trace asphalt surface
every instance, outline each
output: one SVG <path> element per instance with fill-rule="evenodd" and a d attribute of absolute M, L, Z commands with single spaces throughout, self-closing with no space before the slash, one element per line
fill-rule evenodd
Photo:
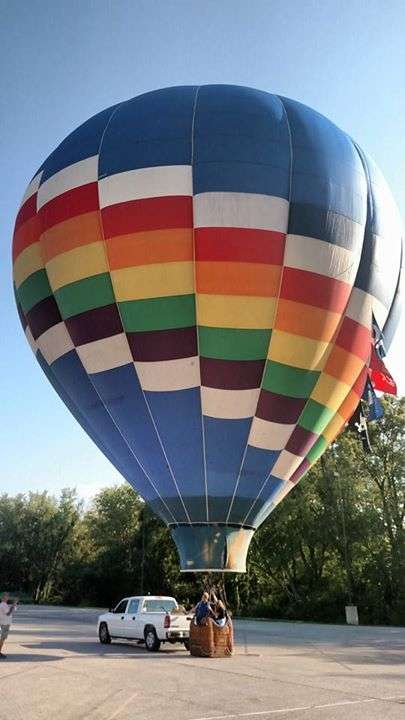
<path fill-rule="evenodd" d="M 153 654 L 134 644 L 121 642 L 106 646 L 99 645 L 95 632 L 96 610 L 24 606 L 19 608 L 6 648 L 7 659 L 0 661 L 0 720 L 270 720 L 279 718 L 313 720 L 405 720 L 405 628 L 372 628 L 274 622 L 236 621 L 236 654 L 233 658 L 219 659 L 192 658 L 181 646 L 163 646 L 159 653 Z"/>

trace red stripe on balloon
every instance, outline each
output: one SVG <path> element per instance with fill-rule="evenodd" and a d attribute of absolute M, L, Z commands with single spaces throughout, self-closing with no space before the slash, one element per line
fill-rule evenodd
<path fill-rule="evenodd" d="M 22 251 L 39 240 L 41 233 L 41 224 L 38 215 L 35 214 L 30 217 L 15 230 L 13 240 L 13 247 L 12 252 L 13 262 L 15 261 Z"/>
<path fill-rule="evenodd" d="M 224 261 L 262 263 L 277 265 L 282 265 L 283 261 L 285 241 L 285 234 L 280 232 L 254 229 L 228 228 L 199 228 L 195 230 L 196 261 Z"/>
<path fill-rule="evenodd" d="M 359 376 L 355 382 L 352 388 L 352 391 L 360 397 L 364 394 L 363 393 L 367 377 L 368 377 L 368 371 L 367 367 L 364 367 Z"/>
<path fill-rule="evenodd" d="M 345 317 L 336 340 L 336 345 L 361 358 L 364 362 L 368 361 L 371 347 L 371 330 L 348 317 Z"/>
<path fill-rule="evenodd" d="M 70 218 L 99 209 L 98 188 L 98 182 L 93 182 L 70 190 L 52 199 L 39 209 L 38 214 L 40 218 L 42 226 L 42 231 L 47 230 L 53 226 Z"/>
<path fill-rule="evenodd" d="M 340 313 L 344 311 L 351 291 L 351 286 L 347 283 L 319 274 L 302 270 L 285 267 L 284 269 L 280 297 L 298 302 L 323 308 L 327 310 Z"/>
<path fill-rule="evenodd" d="M 36 206 L 37 198 L 37 193 L 35 193 L 30 197 L 26 201 L 21 207 L 17 215 L 15 223 L 15 232 L 28 220 L 36 214 L 37 210 Z"/>
<path fill-rule="evenodd" d="M 188 228 L 193 228 L 192 198 L 188 196 L 173 196 L 169 197 L 159 197 L 125 202 L 102 208 L 102 217 L 105 238 L 110 238 L 135 232 L 161 229 Z"/>

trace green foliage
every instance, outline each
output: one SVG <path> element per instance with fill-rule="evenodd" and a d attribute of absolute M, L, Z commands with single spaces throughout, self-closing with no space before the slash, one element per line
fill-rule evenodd
<path fill-rule="evenodd" d="M 5 495 L 0 496 L 0 584 L 4 587 L 20 588 L 31 595 L 35 602 L 46 602 L 55 597 L 59 578 L 68 557 L 73 551 L 74 533 L 80 517 L 81 504 L 72 490 L 64 490 L 57 501 L 46 493 L 31 493 L 26 497 L 19 495 L 12 497 Z"/>
<path fill-rule="evenodd" d="M 299 484 L 272 513 L 254 536 L 248 558 L 248 572 L 244 575 L 226 577 L 226 595 L 234 612 L 250 616 L 343 622 L 345 604 L 358 604 L 361 623 L 405 624 L 405 400 L 384 399 L 385 418 L 369 427 L 373 453 L 367 456 L 354 433 L 346 431 L 322 457 Z M 35 601 L 108 606 L 127 594 L 160 593 L 174 594 L 185 604 L 194 603 L 201 590 L 201 577 L 179 573 L 177 555 L 168 530 L 128 485 L 103 489 L 86 512 L 73 490 L 65 490 L 57 500 L 46 493 L 0 497 L 0 587 L 18 590 Z"/>

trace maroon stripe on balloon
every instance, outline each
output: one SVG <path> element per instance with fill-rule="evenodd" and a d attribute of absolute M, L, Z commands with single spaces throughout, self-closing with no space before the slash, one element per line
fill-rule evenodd
<path fill-rule="evenodd" d="M 310 464 L 309 460 L 305 458 L 300 465 L 294 472 L 289 479 L 289 481 L 293 483 L 297 483 L 305 473 L 310 467 L 311 464 Z"/>
<path fill-rule="evenodd" d="M 202 386 L 222 389 L 251 389 L 260 387 L 265 360 L 255 360 L 239 361 L 208 358 L 200 357 L 201 379 Z"/>
<path fill-rule="evenodd" d="M 292 424 L 296 423 L 307 401 L 306 399 L 290 398 L 286 396 L 276 394 L 266 390 L 262 390 L 260 394 L 256 413 L 257 417 L 268 421 L 285 424 Z"/>
<path fill-rule="evenodd" d="M 20 321 L 24 331 L 25 331 L 26 328 L 28 323 L 27 322 L 26 316 L 23 311 L 21 305 L 18 300 L 17 295 L 16 298 L 16 306 Z"/>
<path fill-rule="evenodd" d="M 33 336 L 35 340 L 50 328 L 59 323 L 62 319 L 56 302 L 53 296 L 49 296 L 35 305 L 31 310 L 27 312 L 27 320 Z"/>
<path fill-rule="evenodd" d="M 187 328 L 127 333 L 128 340 L 134 361 L 153 361 L 172 360 L 196 356 L 198 354 L 197 347 L 197 336 L 195 327 L 187 327 Z"/>
<path fill-rule="evenodd" d="M 198 228 L 194 230 L 196 261 L 222 261 L 264 263 L 279 265 L 283 264 L 285 237 L 284 233 L 268 230 L 215 227 L 213 228 Z"/>
<path fill-rule="evenodd" d="M 298 456 L 304 457 L 315 443 L 319 436 L 316 434 L 300 426 L 296 426 L 286 445 L 286 450 Z"/>
<path fill-rule="evenodd" d="M 79 346 L 91 342 L 109 337 L 123 332 L 121 321 L 116 305 L 111 304 L 103 307 L 93 309 L 82 313 L 65 320 L 68 331 L 75 346 Z"/>

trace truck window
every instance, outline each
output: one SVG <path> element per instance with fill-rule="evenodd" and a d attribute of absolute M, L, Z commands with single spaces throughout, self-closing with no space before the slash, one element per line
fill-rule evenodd
<path fill-rule="evenodd" d="M 117 614 L 121 614 L 125 613 L 126 608 L 127 604 L 127 599 L 123 600 L 116 606 L 116 607 L 113 612 Z"/>
<path fill-rule="evenodd" d="M 128 614 L 135 614 L 138 612 L 139 604 L 139 600 L 137 599 L 132 599 L 131 601 L 130 599 L 129 605 L 127 611 Z"/>
<path fill-rule="evenodd" d="M 173 600 L 163 598 L 161 599 L 145 599 L 143 607 L 143 612 L 170 612 L 177 607 L 176 602 Z"/>

